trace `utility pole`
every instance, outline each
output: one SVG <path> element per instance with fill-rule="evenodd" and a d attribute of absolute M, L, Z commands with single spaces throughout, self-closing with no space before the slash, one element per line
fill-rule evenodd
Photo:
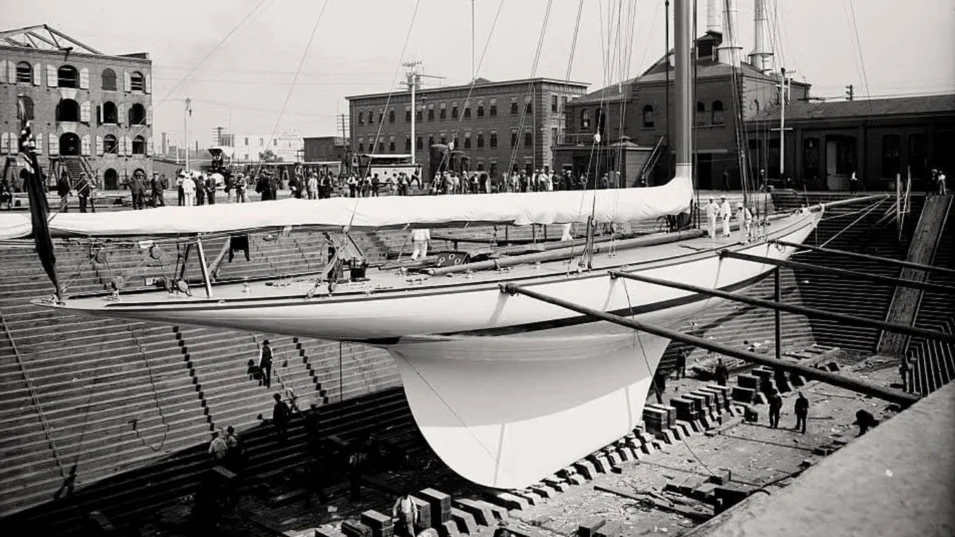
<path fill-rule="evenodd" d="M 474 0 L 471 0 L 471 64 L 472 82 L 476 79 L 475 62 L 475 7 Z"/>
<path fill-rule="evenodd" d="M 404 62 L 402 65 L 408 68 L 406 85 L 408 85 L 411 95 L 411 134 L 410 132 L 412 146 L 411 155 L 411 165 L 413 168 L 416 164 L 416 152 L 417 148 L 416 137 L 416 91 L 420 81 L 420 75 L 418 70 L 422 62 L 420 61 Z M 473 67 L 473 55 L 472 57 L 472 69 Z"/>
<path fill-rule="evenodd" d="M 846 86 L 846 95 L 847 101 L 853 101 L 854 99 L 854 86 L 851 84 Z"/>
<path fill-rule="evenodd" d="M 191 98 L 186 97 L 185 101 L 184 120 L 184 135 L 185 141 L 184 145 L 185 153 L 185 168 L 188 172 L 190 168 L 189 146 L 188 129 L 188 118 L 192 115 L 191 102 Z"/>

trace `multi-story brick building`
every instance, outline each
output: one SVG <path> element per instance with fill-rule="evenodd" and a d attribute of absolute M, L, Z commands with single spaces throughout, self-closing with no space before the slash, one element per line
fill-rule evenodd
<path fill-rule="evenodd" d="M 558 132 L 563 129 L 563 107 L 570 100 L 585 93 L 588 84 L 543 78 L 493 82 L 480 78 L 473 84 L 417 90 L 414 106 L 416 121 L 415 141 L 411 137 L 412 107 L 410 90 L 347 97 L 349 104 L 352 149 L 355 153 L 398 154 L 415 154 L 416 161 L 424 166 L 427 177 L 429 146 L 454 142 L 454 150 L 464 152 L 471 170 L 483 170 L 496 177 L 509 169 L 540 169 L 553 167 L 551 149 L 556 143 Z"/>
<path fill-rule="evenodd" d="M 18 151 L 17 97 L 26 96 L 28 113 L 32 114 L 39 159 L 51 183 L 55 182 L 54 173 L 64 168 L 74 176 L 81 171 L 94 174 L 101 188 L 116 189 L 138 169 L 151 174 L 152 132 L 151 63 L 148 54 L 106 55 L 47 26 L 43 25 L 0 33 L 4 39 L 0 45 L 0 153 L 10 157 Z"/>
<path fill-rule="evenodd" d="M 739 148 L 746 143 L 746 133 L 739 120 L 750 120 L 769 107 L 777 107 L 779 102 L 779 74 L 766 74 L 744 60 L 736 70 L 718 50 L 722 42 L 722 33 L 710 31 L 696 40 L 694 73 L 696 77 L 695 92 L 697 102 L 694 128 L 696 141 L 697 175 L 700 189 L 718 187 L 723 171 L 728 171 L 732 188 L 740 187 Z M 581 173 L 590 167 L 590 174 L 594 174 L 595 155 L 606 155 L 605 161 L 613 161 L 613 151 L 606 149 L 624 139 L 648 150 L 662 141 L 663 154 L 671 153 L 666 150 L 665 137 L 672 129 L 668 123 L 675 120 L 674 77 L 672 60 L 661 58 L 636 78 L 598 90 L 567 104 L 567 129 L 559 149 L 557 166 Z M 790 103 L 808 98 L 810 85 L 792 80 L 789 95 Z M 655 177 L 657 182 L 666 180 L 666 160 L 661 159 Z M 598 173 L 615 165 L 604 161 Z M 594 144 L 594 133 L 601 133 L 599 144 Z M 633 178 L 628 171 L 628 184 L 634 184 Z M 752 146 L 747 154 L 757 151 L 760 147 Z M 746 161 L 749 167 L 756 166 L 755 162 Z M 759 144 L 754 138 L 750 143 Z"/>

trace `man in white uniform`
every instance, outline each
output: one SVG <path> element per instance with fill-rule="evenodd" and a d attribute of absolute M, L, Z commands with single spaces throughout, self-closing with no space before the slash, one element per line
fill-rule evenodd
<path fill-rule="evenodd" d="M 430 233 L 429 229 L 415 229 L 412 234 L 412 238 L 414 249 L 411 259 L 414 260 L 418 259 L 419 257 L 423 258 L 427 257 L 428 248 L 428 244 L 430 240 Z"/>
<path fill-rule="evenodd" d="M 711 197 L 708 204 L 705 209 L 705 213 L 707 217 L 709 226 L 709 236 L 712 240 L 716 238 L 716 230 L 717 220 L 719 213 L 719 207 Z"/>
<path fill-rule="evenodd" d="M 726 196 L 721 196 L 720 213 L 720 217 L 722 218 L 723 226 L 723 237 L 727 238 L 731 237 L 730 226 L 730 219 L 732 215 L 732 209 L 730 204 L 726 198 Z"/>
<path fill-rule="evenodd" d="M 737 219 L 739 223 L 740 242 L 745 243 L 749 243 L 751 225 L 752 223 L 752 214 L 749 209 L 745 207 L 742 203 L 738 203 L 737 208 Z"/>

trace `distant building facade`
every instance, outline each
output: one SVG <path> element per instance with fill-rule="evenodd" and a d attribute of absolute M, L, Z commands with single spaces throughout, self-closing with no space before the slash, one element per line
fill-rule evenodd
<path fill-rule="evenodd" d="M 556 145 L 558 132 L 564 128 L 564 104 L 585 92 L 588 84 L 543 78 L 495 82 L 479 79 L 473 84 L 416 90 L 416 103 L 412 104 L 410 90 L 347 97 L 349 102 L 351 145 L 354 153 L 399 154 L 414 154 L 417 162 L 428 168 L 429 149 L 432 145 L 454 143 L 454 150 L 465 153 L 470 170 L 488 171 L 494 177 L 513 169 L 533 170 L 553 167 L 551 148 Z M 411 136 L 412 112 L 416 119 L 415 141 Z"/>
<path fill-rule="evenodd" d="M 17 97 L 26 96 L 28 112 L 32 114 L 39 161 L 49 177 L 51 169 L 66 169 L 74 176 L 80 170 L 91 170 L 101 188 L 116 189 L 138 169 L 151 174 L 152 132 L 151 61 L 148 54 L 105 55 L 43 25 L 5 34 L 6 39 L 0 46 L 0 153 L 10 157 L 18 152 Z M 89 167 L 81 163 L 84 158 Z"/>
<path fill-rule="evenodd" d="M 350 161 L 350 141 L 340 136 L 323 136 L 319 137 L 304 137 L 304 162 L 343 162 Z"/>
<path fill-rule="evenodd" d="M 831 102 L 791 102 L 785 110 L 784 175 L 811 189 L 846 190 L 853 171 L 865 187 L 871 189 L 893 188 L 896 173 L 906 178 L 910 172 L 916 187 L 924 187 L 932 168 L 941 168 L 950 177 L 955 171 L 955 94 Z M 754 150 L 753 158 L 766 168 L 769 178 L 780 177 L 780 138 L 778 129 L 780 122 L 780 108 L 774 108 L 762 111 L 747 122 L 747 135 Z"/>
<path fill-rule="evenodd" d="M 266 134 L 236 133 L 230 134 L 235 144 L 235 159 L 240 162 L 258 162 L 262 153 L 269 150 L 283 162 L 292 163 L 301 161 L 304 148 L 304 138 L 293 129 L 276 135 Z"/>
<path fill-rule="evenodd" d="M 662 157 L 649 184 L 665 182 L 672 171 L 673 150 L 666 145 L 666 133 L 673 133 L 675 114 L 674 70 L 671 50 L 670 56 L 658 60 L 638 77 L 595 91 L 567 104 L 567 128 L 562 135 L 557 153 L 558 168 L 570 169 L 579 174 L 585 171 L 602 173 L 615 167 L 613 145 L 617 147 L 635 145 L 649 151 L 659 143 L 668 159 Z M 779 106 L 779 75 L 763 73 L 744 60 L 736 71 L 718 51 L 723 39 L 720 32 L 711 31 L 696 40 L 694 70 L 697 81 L 694 88 L 696 102 L 694 122 L 696 169 L 699 188 L 719 188 L 723 172 L 728 172 L 731 188 L 740 188 L 740 146 L 746 139 L 739 118 L 750 119 L 766 109 Z M 810 84 L 792 81 L 790 100 L 804 99 L 809 95 Z M 595 134 L 599 134 L 599 142 L 595 142 Z"/>

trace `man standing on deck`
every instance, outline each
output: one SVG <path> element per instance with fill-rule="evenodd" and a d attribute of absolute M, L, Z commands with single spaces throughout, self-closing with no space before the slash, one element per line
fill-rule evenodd
<path fill-rule="evenodd" d="M 430 241 L 430 229 L 415 229 L 412 233 L 412 239 L 414 250 L 411 259 L 416 261 L 419 257 L 423 258 L 427 257 L 429 241 Z"/>
<path fill-rule="evenodd" d="M 752 222 L 752 213 L 742 203 L 738 203 L 737 208 L 737 219 L 739 224 L 740 242 L 745 244 L 749 242 L 750 234 L 750 230 Z"/>
<path fill-rule="evenodd" d="M 730 220 L 732 213 L 732 209 L 730 204 L 725 196 L 721 196 L 720 212 L 719 214 L 722 220 L 723 225 L 722 236 L 725 238 L 731 238 L 730 225 Z"/>
<path fill-rule="evenodd" d="M 769 410 L 769 420 L 771 428 L 778 428 L 781 410 L 783 403 L 781 396 L 778 391 L 773 390 L 768 396 Z"/>
<path fill-rule="evenodd" d="M 160 178 L 159 173 L 154 171 L 151 182 L 152 207 L 164 207 L 165 205 L 164 201 L 165 177 Z"/>
<path fill-rule="evenodd" d="M 798 392 L 798 397 L 794 405 L 794 409 L 796 417 L 796 427 L 802 434 L 806 434 L 806 422 L 808 414 L 809 404 L 808 399 L 804 396 L 802 392 Z"/>
<path fill-rule="evenodd" d="M 93 213 L 95 213 L 95 205 L 92 204 L 92 197 L 93 185 L 89 180 L 86 173 L 80 173 L 80 177 L 74 186 L 76 192 L 79 200 L 79 208 L 81 213 L 86 213 L 88 204 L 91 208 Z"/>
<path fill-rule="evenodd" d="M 64 213 L 68 212 L 69 196 L 73 187 L 72 186 L 68 172 L 64 171 L 60 176 L 60 178 L 57 184 L 57 194 L 59 195 L 60 199 L 59 211 Z"/>
<path fill-rule="evenodd" d="M 145 201 L 145 176 L 144 172 L 137 170 L 134 174 L 130 184 L 132 199 L 133 210 L 140 210 L 144 209 Z"/>
<path fill-rule="evenodd" d="M 705 209 L 705 213 L 707 217 L 709 226 L 709 235 L 711 239 L 716 239 L 716 231 L 717 219 L 719 215 L 719 207 L 711 197 L 708 204 Z"/>
<path fill-rule="evenodd" d="M 715 376 L 717 381 L 719 385 L 723 386 L 727 386 L 728 382 L 728 370 L 723 362 L 722 358 L 719 357 L 717 365 L 715 369 Z"/>
<path fill-rule="evenodd" d="M 291 411 L 286 403 L 281 400 L 281 395 L 277 393 L 272 395 L 275 401 L 273 409 L 273 424 L 281 441 L 285 441 L 287 437 L 287 428 L 289 416 Z"/>

